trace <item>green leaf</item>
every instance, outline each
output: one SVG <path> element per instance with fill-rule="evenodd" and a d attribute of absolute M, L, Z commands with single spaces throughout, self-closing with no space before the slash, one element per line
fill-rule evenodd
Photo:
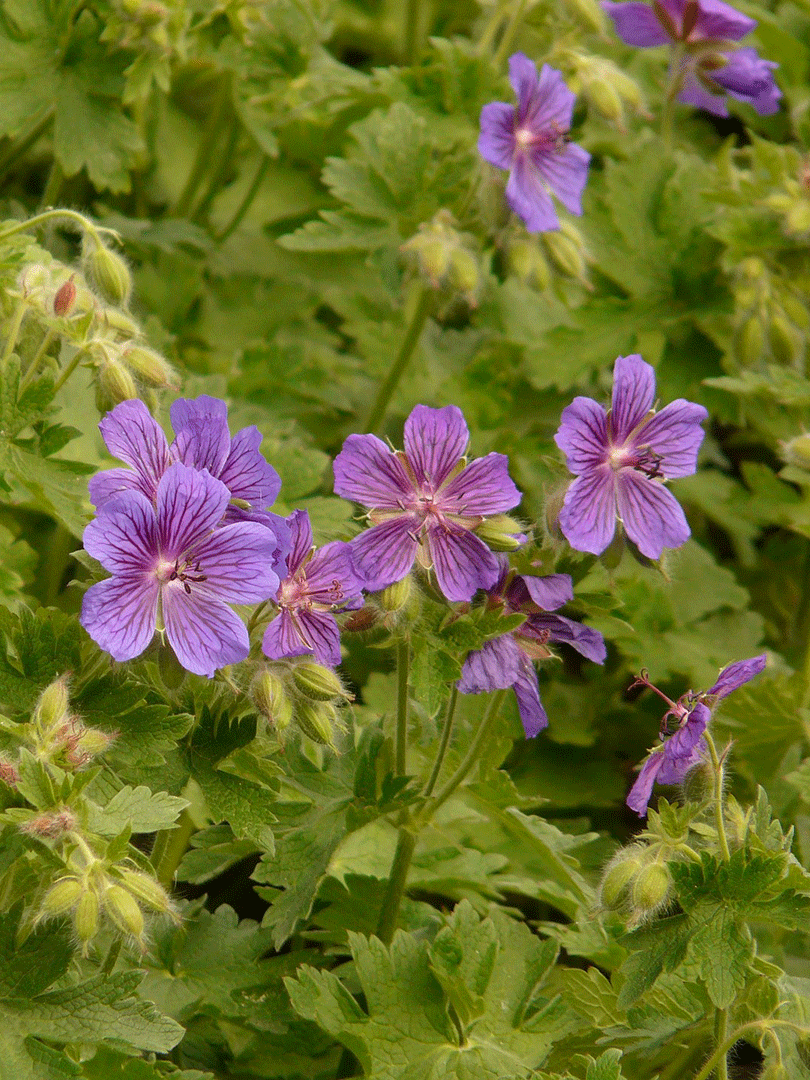
<path fill-rule="evenodd" d="M 116 836 L 128 826 L 132 833 L 149 833 L 172 827 L 183 809 L 189 805 L 187 800 L 161 792 L 153 793 L 145 786 L 134 788 L 127 786 L 117 792 L 113 798 L 103 807 L 90 803 L 87 827 L 90 831 L 106 836 Z"/>
<path fill-rule="evenodd" d="M 695 931 L 690 943 L 690 957 L 698 966 L 713 1004 L 718 1008 L 727 1008 L 744 988 L 754 950 L 754 943 L 748 928 L 741 924 L 730 909 L 721 907 L 712 909 L 709 905 L 704 905 L 694 913 L 695 921 L 702 922 Z"/>
<path fill-rule="evenodd" d="M 634 931 L 623 939 L 623 944 L 633 951 L 621 970 L 625 980 L 616 1003 L 624 1011 L 637 1002 L 654 984 L 663 971 L 674 971 L 684 961 L 693 929 L 688 917 L 684 914 L 661 919 L 646 928 Z"/>

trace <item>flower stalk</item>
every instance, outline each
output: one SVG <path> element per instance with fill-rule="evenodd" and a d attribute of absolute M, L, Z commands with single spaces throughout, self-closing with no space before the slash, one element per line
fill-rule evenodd
<path fill-rule="evenodd" d="M 433 298 L 429 290 L 421 287 L 416 304 L 399 351 L 389 372 L 379 389 L 363 427 L 364 431 L 373 433 L 378 431 L 381 427 L 392 398 L 414 354 L 432 307 Z"/>

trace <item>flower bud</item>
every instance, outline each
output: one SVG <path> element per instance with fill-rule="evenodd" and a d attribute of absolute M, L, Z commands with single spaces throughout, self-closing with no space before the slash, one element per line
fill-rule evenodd
<path fill-rule="evenodd" d="M 542 234 L 542 241 L 551 259 L 561 272 L 586 284 L 587 284 L 585 253 L 585 248 L 581 236 L 575 228 L 566 222 L 562 222 L 559 231 L 550 231 Z"/>
<path fill-rule="evenodd" d="M 510 244 L 508 255 L 510 270 L 522 281 L 526 284 L 541 291 L 547 288 L 551 282 L 551 271 L 546 259 L 535 242 L 521 239 Z"/>
<path fill-rule="evenodd" d="M 86 955 L 87 946 L 98 931 L 99 919 L 99 903 L 98 898 L 94 890 L 90 888 L 85 888 L 77 903 L 74 914 L 74 925 L 77 935 L 83 946 L 83 954 Z"/>
<path fill-rule="evenodd" d="M 418 234 L 402 245 L 401 250 L 414 253 L 421 271 L 434 288 L 438 288 L 449 268 L 451 248 L 442 240 Z"/>
<path fill-rule="evenodd" d="M 714 772 L 710 762 L 706 761 L 697 764 L 686 773 L 681 785 L 685 802 L 700 804 L 712 793 L 714 786 Z"/>
<path fill-rule="evenodd" d="M 760 316 L 755 313 L 747 318 L 740 327 L 736 342 L 736 351 L 739 358 L 746 367 L 755 367 L 759 365 L 765 352 L 765 330 Z"/>
<path fill-rule="evenodd" d="M 51 731 L 65 723 L 69 710 L 69 702 L 68 679 L 67 675 L 63 675 L 47 686 L 41 694 L 34 711 L 33 720 L 43 731 Z"/>
<path fill-rule="evenodd" d="M 615 909 L 620 906 L 628 893 L 630 884 L 644 865 L 642 859 L 639 854 L 632 850 L 619 853 L 618 859 L 613 861 L 608 867 L 602 881 L 600 889 L 600 899 L 603 906 L 608 909 Z"/>
<path fill-rule="evenodd" d="M 54 314 L 58 317 L 65 317 L 70 313 L 75 303 L 76 295 L 76 287 L 72 276 L 68 280 L 63 283 L 57 291 L 54 297 L 53 306 Z"/>
<path fill-rule="evenodd" d="M 178 384 L 178 378 L 173 368 L 160 354 L 149 348 L 135 344 L 127 347 L 121 352 L 121 360 L 135 376 L 150 385 L 159 388 L 165 388 Z"/>
<path fill-rule="evenodd" d="M 138 398 L 137 387 L 131 374 L 118 360 L 111 358 L 103 362 L 99 370 L 99 389 L 104 400 L 113 406 L 123 401 Z"/>
<path fill-rule="evenodd" d="M 57 811 L 50 811 L 37 815 L 19 826 L 21 832 L 41 838 L 56 839 L 76 829 L 78 824 L 74 814 L 65 807 Z"/>
<path fill-rule="evenodd" d="M 339 697 L 347 697 L 339 676 L 331 669 L 314 662 L 305 661 L 296 665 L 293 669 L 293 680 L 298 690 L 307 698 L 313 701 L 320 702 L 332 701 Z"/>
<path fill-rule="evenodd" d="M 141 328 L 129 315 L 114 307 L 106 307 L 99 313 L 99 320 L 102 326 L 128 339 L 137 338 L 141 333 Z"/>
<path fill-rule="evenodd" d="M 589 29 L 601 35 L 605 28 L 604 14 L 596 0 L 566 0 L 566 6 L 572 16 L 578 19 Z"/>
<path fill-rule="evenodd" d="M 130 934 L 137 938 L 141 937 L 144 927 L 144 920 L 143 915 L 133 895 L 126 889 L 119 885 L 111 884 L 105 890 L 104 897 L 105 911 L 116 927 L 123 932 Z"/>
<path fill-rule="evenodd" d="M 470 305 L 474 306 L 476 302 L 476 297 L 481 285 L 482 277 L 479 261 L 472 252 L 465 248 L 459 246 L 451 253 L 448 274 L 448 282 L 451 287 L 463 295 Z"/>
<path fill-rule="evenodd" d="M 784 461 L 788 464 L 810 471 L 810 433 L 804 433 L 785 443 L 781 443 L 781 454 Z"/>
<path fill-rule="evenodd" d="M 11 787 L 16 787 L 20 780 L 20 774 L 17 768 L 12 762 L 5 760 L 0 760 L 0 781 Z"/>
<path fill-rule="evenodd" d="M 86 269 L 102 296 L 107 302 L 116 306 L 124 306 L 128 301 L 132 287 L 131 274 L 124 259 L 98 241 L 91 239 L 85 243 L 84 262 Z"/>
<path fill-rule="evenodd" d="M 292 719 L 292 705 L 285 688 L 283 680 L 269 670 L 265 669 L 259 673 L 253 682 L 250 693 L 253 703 L 260 714 L 264 716 L 274 727 L 276 731 L 281 732 L 288 727 Z"/>
<path fill-rule="evenodd" d="M 314 742 L 334 748 L 334 729 L 337 719 L 337 714 L 333 705 L 323 702 L 316 702 L 304 699 L 297 703 L 295 714 L 295 719 L 301 731 Z"/>
<path fill-rule="evenodd" d="M 804 356 L 804 344 L 801 332 L 791 324 L 778 307 L 774 306 L 771 311 L 771 316 L 768 331 L 768 339 L 774 359 L 780 363 L 793 366 L 800 366 Z"/>
<path fill-rule="evenodd" d="M 599 78 L 584 80 L 583 93 L 589 105 L 604 118 L 616 124 L 621 128 L 625 128 L 624 119 L 624 110 L 622 100 L 615 86 L 609 82 Z"/>
<path fill-rule="evenodd" d="M 376 598 L 382 610 L 391 614 L 402 610 L 407 604 L 411 597 L 413 589 L 413 580 L 410 573 L 399 581 L 380 591 Z"/>
<path fill-rule="evenodd" d="M 475 530 L 476 535 L 493 551 L 502 552 L 508 552 L 516 550 L 526 541 L 526 536 L 521 531 L 519 523 L 511 516 L 504 514 L 497 514 L 485 519 Z"/>
<path fill-rule="evenodd" d="M 82 765 L 105 752 L 116 738 L 116 734 L 106 732 L 100 729 L 81 727 L 77 738 L 67 754 L 67 760 L 73 765 Z"/>
<path fill-rule="evenodd" d="M 670 894 L 672 881 L 669 870 L 666 864 L 661 862 L 655 862 L 642 867 L 634 879 L 631 891 L 632 903 L 637 912 L 642 915 L 651 915 L 665 904 Z"/>
<path fill-rule="evenodd" d="M 37 917 L 37 921 L 48 918 L 55 918 L 65 915 L 76 907 L 83 893 L 82 884 L 74 877 L 68 877 L 58 880 L 43 898 Z"/>
<path fill-rule="evenodd" d="M 174 910 L 170 897 L 158 882 L 148 874 L 122 867 L 119 871 L 125 889 L 134 897 L 153 910 L 162 913 L 170 913 Z"/>

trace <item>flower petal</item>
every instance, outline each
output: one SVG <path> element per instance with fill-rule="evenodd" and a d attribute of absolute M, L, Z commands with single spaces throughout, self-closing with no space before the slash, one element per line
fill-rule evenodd
<path fill-rule="evenodd" d="M 647 445 L 658 454 L 662 455 L 660 466 L 661 474 L 668 478 L 676 478 L 692 475 L 696 471 L 698 451 L 706 434 L 700 424 L 708 418 L 708 411 L 702 406 L 680 398 L 669 404 L 640 427 L 632 439 L 635 446 Z"/>
<path fill-rule="evenodd" d="M 553 614 L 532 615 L 518 631 L 519 635 L 527 635 L 527 632 L 544 630 L 550 633 L 550 641 L 567 643 L 587 659 L 603 665 L 606 658 L 606 646 L 602 634 L 596 630 L 566 617 Z"/>
<path fill-rule="evenodd" d="M 290 611 L 284 609 L 270 622 L 265 631 L 262 643 L 262 650 L 269 659 L 279 659 L 309 654 L 311 650 L 301 637 L 296 620 Z"/>
<path fill-rule="evenodd" d="M 141 654 L 149 644 L 155 632 L 159 587 L 155 576 L 146 574 L 122 574 L 92 585 L 83 596 L 80 623 L 97 644 L 119 662 L 128 661 Z"/>
<path fill-rule="evenodd" d="M 271 505 L 278 495 L 281 487 L 281 480 L 277 472 L 264 458 L 259 449 L 263 436 L 254 425 L 241 430 L 233 437 L 226 463 L 218 477 L 227 486 L 233 497 L 243 499 L 261 508 Z"/>
<path fill-rule="evenodd" d="M 607 428 L 607 415 L 604 408 L 596 402 L 586 397 L 578 396 L 562 410 L 560 426 L 554 437 L 556 444 L 564 452 L 569 470 L 578 475 L 602 465 L 607 459 L 609 444 Z"/>
<path fill-rule="evenodd" d="M 160 482 L 157 493 L 157 511 L 164 558 L 174 560 L 205 535 L 221 521 L 230 497 L 226 486 L 205 471 L 200 472 L 181 463 L 174 463 L 166 472 Z"/>
<path fill-rule="evenodd" d="M 723 669 L 714 685 L 704 695 L 719 698 L 723 698 L 733 691 L 746 683 L 763 671 L 766 665 L 767 655 L 763 654 L 755 657 L 733 663 Z"/>
<path fill-rule="evenodd" d="M 562 132 L 568 132 L 576 96 L 567 86 L 560 71 L 544 64 L 538 73 L 535 63 L 523 53 L 513 54 L 509 61 L 510 79 L 518 97 L 518 110 L 517 125 L 528 129 L 537 135 L 557 129 Z"/>
<path fill-rule="evenodd" d="M 324 612 L 301 610 L 297 616 L 300 629 L 317 662 L 329 667 L 334 667 L 341 663 L 340 633 L 334 616 Z"/>
<path fill-rule="evenodd" d="M 175 459 L 198 470 L 207 470 L 213 477 L 218 477 L 227 460 L 231 441 L 227 422 L 213 418 L 201 419 L 192 418 L 182 428 L 172 444 L 171 450 Z"/>
<path fill-rule="evenodd" d="M 523 655 L 510 633 L 486 642 L 481 649 L 469 653 L 463 665 L 460 679 L 457 684 L 458 691 L 465 694 L 474 694 L 512 687 L 518 677 Z"/>
<path fill-rule="evenodd" d="M 360 534 L 350 542 L 351 558 L 357 578 L 363 583 L 363 587 L 370 591 L 377 591 L 402 580 L 412 568 L 418 544 L 411 531 L 417 524 L 407 516 L 403 516 L 373 527 Z"/>
<path fill-rule="evenodd" d="M 649 47 L 667 44 L 671 39 L 649 5 L 641 2 L 628 2 L 616 3 L 609 0 L 603 0 L 601 6 L 613 20 L 618 36 L 627 44 L 639 47 Z"/>
<path fill-rule="evenodd" d="M 652 408 L 654 403 L 656 382 L 654 369 L 637 354 L 633 354 L 626 357 L 618 357 L 614 366 L 614 378 L 611 409 L 608 420 L 611 442 L 615 445 L 622 446 L 633 431 L 642 421 Z"/>
<path fill-rule="evenodd" d="M 152 498 L 154 493 L 151 489 L 147 491 L 143 490 L 145 486 L 141 477 L 135 470 L 127 468 L 114 468 L 97 473 L 88 480 L 89 497 L 98 510 L 111 498 L 125 491 L 134 490 L 140 491 L 148 498 Z"/>
<path fill-rule="evenodd" d="M 227 507 L 222 521 L 222 525 L 245 521 L 255 522 L 270 530 L 275 538 L 275 545 L 271 561 L 272 568 L 281 578 L 287 575 L 287 559 L 291 545 L 290 529 L 285 518 L 277 514 L 262 510 L 249 510 L 237 507 L 230 503 Z"/>
<path fill-rule="evenodd" d="M 211 420 L 227 422 L 227 405 L 223 400 L 206 395 L 201 395 L 194 399 L 178 399 L 170 406 L 170 418 L 174 431 L 179 434 L 183 427 L 193 421 L 207 421 Z"/>
<path fill-rule="evenodd" d="M 193 576 L 204 576 L 204 581 L 198 582 L 189 579 L 188 584 L 193 592 L 217 597 L 227 602 L 245 604 L 258 603 L 275 596 L 279 585 L 279 577 L 272 568 L 276 539 L 271 530 L 256 522 L 241 522 L 221 526 L 196 544 L 192 555 L 195 565 Z"/>
<path fill-rule="evenodd" d="M 247 630 L 243 622 L 223 601 L 197 591 L 187 594 L 178 581 L 163 588 L 163 612 L 167 637 L 181 665 L 189 671 L 211 678 L 217 668 L 242 661 L 249 654 L 249 640 Z"/>
<path fill-rule="evenodd" d="M 471 517 L 486 516 L 505 512 L 516 507 L 521 500 L 522 495 L 508 474 L 508 458 L 504 455 L 493 452 L 472 461 L 441 491 L 437 502 L 443 511 Z"/>
<path fill-rule="evenodd" d="M 385 509 L 400 509 L 403 502 L 412 500 L 414 494 L 412 483 L 398 457 L 376 435 L 354 435 L 348 437 L 334 462 L 335 493 L 370 508 Z"/>
<path fill-rule="evenodd" d="M 776 84 L 772 72 L 779 66 L 774 62 L 768 61 L 760 57 L 754 48 L 743 48 L 729 54 L 728 63 L 725 67 L 711 73 L 711 79 L 735 98 L 753 106 L 760 115 L 771 115 L 778 111 L 782 92 Z"/>
<path fill-rule="evenodd" d="M 406 456 L 418 482 L 427 485 L 433 492 L 439 488 L 462 459 L 469 441 L 469 432 L 461 410 L 455 406 L 447 406 L 438 410 L 417 404 L 408 417 L 404 426 L 404 444 Z"/>
<path fill-rule="evenodd" d="M 659 773 L 664 763 L 664 757 L 663 752 L 657 752 L 650 755 L 644 763 L 641 770 L 626 799 L 626 804 L 641 817 L 646 816 L 648 804 L 651 797 L 654 784 Z"/>
<path fill-rule="evenodd" d="M 548 717 L 540 699 L 537 675 L 531 662 L 524 656 L 521 660 L 519 673 L 513 687 L 517 700 L 520 716 L 526 737 L 531 739 L 548 726 Z"/>
<path fill-rule="evenodd" d="M 307 597 L 316 603 L 330 605 L 335 608 L 347 608 L 352 609 L 362 606 L 362 583 L 355 574 L 350 544 L 339 541 L 333 541 L 318 549 L 305 568 Z"/>
<path fill-rule="evenodd" d="M 585 473 L 573 481 L 569 487 L 559 517 L 559 526 L 571 546 L 576 550 L 589 552 L 598 555 L 605 551 L 615 534 L 616 512 L 616 496 L 614 475 L 608 465 Z"/>
<path fill-rule="evenodd" d="M 126 491 L 118 494 L 106 502 L 95 519 L 86 526 L 83 536 L 83 543 L 86 551 L 111 573 L 140 573 L 154 570 L 159 556 L 159 534 L 155 511 L 150 501 L 139 491 Z"/>
<path fill-rule="evenodd" d="M 312 551 L 313 545 L 313 537 L 310 519 L 307 511 L 298 509 L 294 511 L 287 519 L 291 534 L 291 548 L 287 559 L 288 569 L 288 576 L 292 577 L 301 567 Z"/>
<path fill-rule="evenodd" d="M 508 181 L 505 194 L 510 207 L 524 222 L 528 231 L 534 233 L 559 229 L 559 220 L 552 201 L 541 175 L 531 158 L 525 153 L 520 153 L 515 157 Z"/>
<path fill-rule="evenodd" d="M 171 461 L 168 444 L 164 432 L 140 399 L 131 399 L 120 403 L 100 421 L 99 427 L 107 447 L 111 454 L 130 465 L 138 475 L 138 487 L 148 497 L 153 499 L 159 481 Z"/>
<path fill-rule="evenodd" d="M 582 193 L 587 181 L 589 164 L 591 155 L 579 145 L 572 143 L 566 143 L 559 149 L 547 146 L 542 153 L 539 149 L 535 151 L 535 164 L 547 185 L 569 212 L 578 215 L 582 214 Z"/>
<path fill-rule="evenodd" d="M 704 704 L 697 702 L 691 710 L 686 721 L 665 743 L 664 754 L 666 761 L 673 765 L 680 760 L 690 758 L 695 747 L 701 739 L 711 718 L 711 712 Z"/>
<path fill-rule="evenodd" d="M 571 575 L 563 574 L 551 574 L 542 576 L 524 575 L 514 580 L 522 582 L 532 603 L 536 605 L 544 611 L 553 611 L 574 599 Z"/>
<path fill-rule="evenodd" d="M 691 535 L 683 510 L 675 498 L 660 482 L 632 469 L 623 469 L 617 474 L 616 495 L 618 511 L 628 537 L 634 542 L 643 555 L 654 560 L 659 558 L 664 548 L 680 547 Z"/>
<path fill-rule="evenodd" d="M 468 530 L 451 531 L 443 528 L 433 528 L 428 531 L 427 539 L 438 584 L 445 597 L 452 602 L 471 600 L 477 589 L 490 589 L 499 577 L 499 564 L 495 556 L 481 540 Z"/>
<path fill-rule="evenodd" d="M 757 21 L 745 15 L 733 7 L 719 0 L 697 0 L 698 13 L 694 29 L 690 36 L 690 40 L 739 41 L 757 27 Z"/>
<path fill-rule="evenodd" d="M 694 747 L 687 753 L 678 757 L 668 757 L 664 754 L 664 762 L 657 776 L 658 783 L 673 785 L 682 783 L 688 772 L 707 757 L 708 749 L 704 739 L 700 738 Z"/>
<path fill-rule="evenodd" d="M 514 135 L 516 111 L 513 106 L 500 102 L 494 102 L 483 106 L 480 117 L 480 132 L 478 142 L 478 151 L 486 161 L 499 168 L 507 170 L 511 168 L 515 150 L 515 139 Z"/>
<path fill-rule="evenodd" d="M 710 93 L 698 80 L 692 71 L 686 71 L 684 82 L 684 87 L 678 95 L 677 100 L 682 103 L 690 104 L 696 107 L 701 108 L 719 117 L 728 117 L 728 110 L 722 92 L 718 86 L 718 94 Z"/>

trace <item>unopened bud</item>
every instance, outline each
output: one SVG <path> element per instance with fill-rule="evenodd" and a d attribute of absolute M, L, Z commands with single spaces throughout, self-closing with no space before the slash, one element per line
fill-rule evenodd
<path fill-rule="evenodd" d="M 687 772 L 682 782 L 682 788 L 684 800 L 691 803 L 702 803 L 706 797 L 712 793 L 714 787 L 715 773 L 709 761 L 699 763 Z"/>
<path fill-rule="evenodd" d="M 485 519 L 480 526 L 476 527 L 475 533 L 491 550 L 499 552 L 508 552 L 516 550 L 524 544 L 527 537 L 521 531 L 519 523 L 509 515 L 503 514 L 498 514 Z"/>
<path fill-rule="evenodd" d="M 768 332 L 768 338 L 773 356 L 777 362 L 788 365 L 800 365 L 804 355 L 804 343 L 800 331 L 776 308 L 772 310 Z"/>
<path fill-rule="evenodd" d="M 111 304 L 121 306 L 126 304 L 130 296 L 132 285 L 131 275 L 125 260 L 115 252 L 95 240 L 88 240 L 84 257 L 86 270 L 106 301 Z"/>
<path fill-rule="evenodd" d="M 111 358 L 102 363 L 98 374 L 99 386 L 104 402 L 113 406 L 123 401 L 138 398 L 137 387 L 131 374 L 118 360 Z"/>
<path fill-rule="evenodd" d="M 105 911 L 111 920 L 122 932 L 130 934 L 137 938 L 143 934 L 144 922 L 143 914 L 134 897 L 128 890 L 119 885 L 111 884 L 105 890 L 104 897 Z"/>
<path fill-rule="evenodd" d="M 595 0 L 566 0 L 566 5 L 572 15 L 577 18 L 588 28 L 600 34 L 604 31 L 605 27 L 604 15 L 600 6 Z"/>
<path fill-rule="evenodd" d="M 47 686 L 43 691 L 35 708 L 33 716 L 34 721 L 42 730 L 50 731 L 63 724 L 67 719 L 69 708 L 68 676 L 64 675 Z"/>
<path fill-rule="evenodd" d="M 608 909 L 615 909 L 619 907 L 629 892 L 629 886 L 643 866 L 643 862 L 638 854 L 631 853 L 622 855 L 619 861 L 615 861 L 606 872 L 601 885 L 600 898 L 603 906 Z"/>
<path fill-rule="evenodd" d="M 288 727 L 292 719 L 292 705 L 285 688 L 283 680 L 268 670 L 263 670 L 256 678 L 251 687 L 251 695 L 253 702 L 259 713 L 272 723 L 276 730 L 280 732 Z"/>
<path fill-rule="evenodd" d="M 583 94 L 588 102 L 601 116 L 623 128 L 624 124 L 624 107 L 618 91 L 612 83 L 599 78 L 585 80 L 583 87 Z"/>
<path fill-rule="evenodd" d="M 108 733 L 98 728 L 81 728 L 80 733 L 68 755 L 68 759 L 75 764 L 83 764 L 107 750 L 117 736 L 113 733 Z"/>
<path fill-rule="evenodd" d="M 171 899 L 159 883 L 151 876 L 142 872 L 123 868 L 119 871 L 124 886 L 132 896 L 153 910 L 162 913 L 170 913 L 173 909 Z"/>
<path fill-rule="evenodd" d="M 413 253 L 416 257 L 420 269 L 434 287 L 438 287 L 448 270 L 450 263 L 451 248 L 446 241 L 419 234 L 403 245 L 401 250 Z"/>
<path fill-rule="evenodd" d="M 296 665 L 293 669 L 293 680 L 299 691 L 308 699 L 321 702 L 332 701 L 337 698 L 347 696 L 339 676 L 331 669 L 317 663 L 307 661 Z"/>
<path fill-rule="evenodd" d="M 405 577 L 382 590 L 377 595 L 377 600 L 383 611 L 390 613 L 398 612 L 406 606 L 411 597 L 413 589 L 413 581 L 410 572 Z"/>
<path fill-rule="evenodd" d="M 331 704 L 303 699 L 296 704 L 295 719 L 301 731 L 314 742 L 334 748 L 334 728 L 337 718 L 337 712 Z"/>
<path fill-rule="evenodd" d="M 449 285 L 463 295 L 466 300 L 472 305 L 480 288 L 482 278 L 479 260 L 472 252 L 463 247 L 458 247 L 451 253 L 448 280 Z"/>
<path fill-rule="evenodd" d="M 99 322 L 107 329 L 128 339 L 135 338 L 141 334 L 141 327 L 129 315 L 114 307 L 103 308 L 99 315 Z"/>
<path fill-rule="evenodd" d="M 551 283 L 551 271 L 547 261 L 535 242 L 521 239 L 510 244 L 508 257 L 510 269 L 523 282 L 539 290 L 545 290 Z"/>
<path fill-rule="evenodd" d="M 77 821 L 74 814 L 65 807 L 60 810 L 48 812 L 39 815 L 20 825 L 20 831 L 37 837 L 54 839 L 62 836 L 66 833 L 75 830 L 77 826 Z"/>
<path fill-rule="evenodd" d="M 16 787 L 20 780 L 20 774 L 16 766 L 12 763 L 6 760 L 0 760 L 0 781 L 11 787 Z"/>
<path fill-rule="evenodd" d="M 569 223 L 562 223 L 559 231 L 550 231 L 542 234 L 542 240 L 552 260 L 562 273 L 586 283 L 586 264 L 584 254 L 584 247 L 581 242 L 577 243 L 570 233 L 570 228 L 562 228 Z"/>
<path fill-rule="evenodd" d="M 761 319 L 758 314 L 753 314 L 742 323 L 737 336 L 736 351 L 743 364 L 747 367 L 756 367 L 760 363 L 765 351 L 765 330 Z"/>
<path fill-rule="evenodd" d="M 72 276 L 61 285 L 54 297 L 53 306 L 54 314 L 59 317 L 64 317 L 68 315 L 74 306 L 76 297 L 76 287 Z"/>
<path fill-rule="evenodd" d="M 86 946 L 97 933 L 99 922 L 99 903 L 98 898 L 94 890 L 88 888 L 82 891 L 74 912 L 74 924 L 77 935 L 84 946 L 83 951 L 86 955 Z"/>
<path fill-rule="evenodd" d="M 157 352 L 144 346 L 132 345 L 124 349 L 121 354 L 121 359 L 135 376 L 150 385 L 159 388 L 166 388 L 178 382 L 177 376 L 171 365 Z"/>
<path fill-rule="evenodd" d="M 670 893 L 671 885 L 671 878 L 669 870 L 665 863 L 655 862 L 641 868 L 633 881 L 631 892 L 633 906 L 640 914 L 652 914 L 664 905 Z"/>
<path fill-rule="evenodd" d="M 65 878 L 56 882 L 43 899 L 37 916 L 38 920 L 63 916 L 74 909 L 83 893 L 82 884 L 75 878 Z"/>
<path fill-rule="evenodd" d="M 810 471 L 810 433 L 804 433 L 785 443 L 781 444 L 781 453 L 784 461 L 788 464 Z"/>

